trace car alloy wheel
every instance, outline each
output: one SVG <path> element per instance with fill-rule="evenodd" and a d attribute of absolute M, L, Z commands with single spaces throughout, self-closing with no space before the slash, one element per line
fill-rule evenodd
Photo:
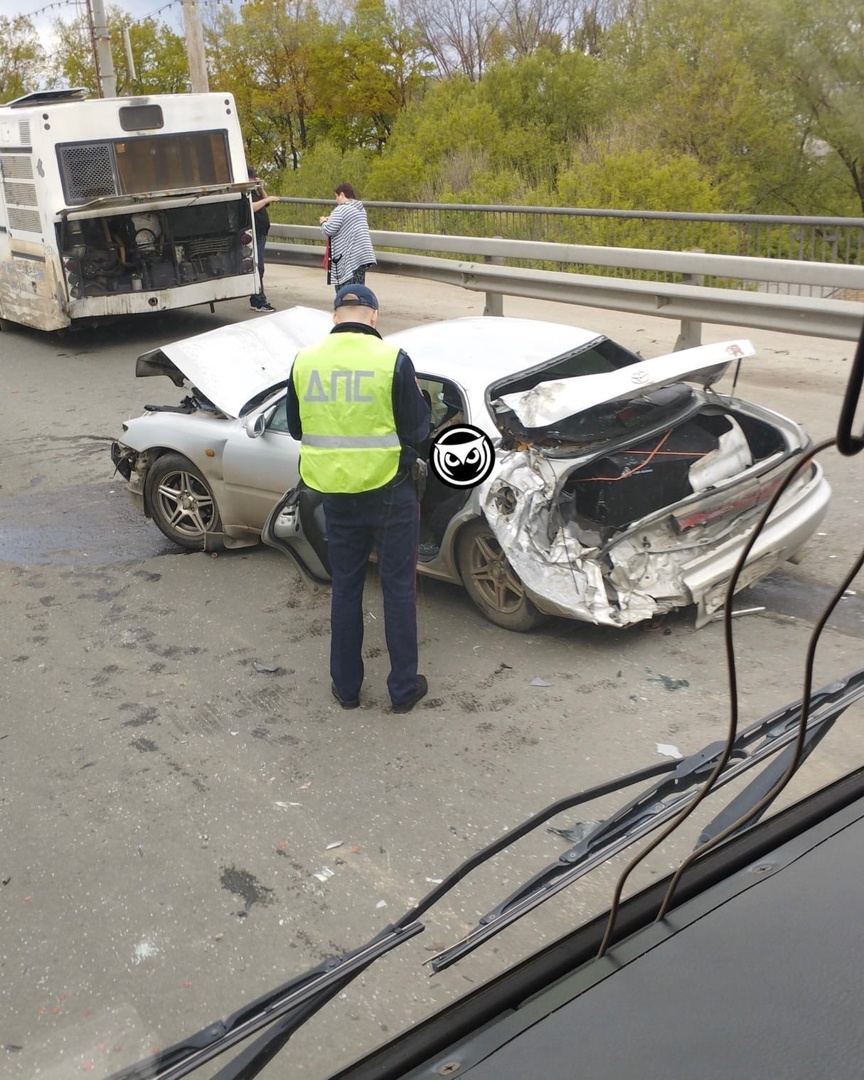
<path fill-rule="evenodd" d="M 222 526 L 217 505 L 211 489 L 199 470 L 187 458 L 175 453 L 168 453 L 157 459 L 148 472 L 145 487 L 147 505 L 155 523 L 168 539 L 189 550 L 220 550 L 223 546 L 220 535 Z"/>
<path fill-rule="evenodd" d="M 540 613 L 528 597 L 523 584 L 513 570 L 489 525 L 482 519 L 477 519 L 464 526 L 457 539 L 457 563 L 463 584 L 470 597 L 487 619 L 499 626 L 512 631 L 523 632 L 533 629 L 545 621 L 547 617 Z"/>

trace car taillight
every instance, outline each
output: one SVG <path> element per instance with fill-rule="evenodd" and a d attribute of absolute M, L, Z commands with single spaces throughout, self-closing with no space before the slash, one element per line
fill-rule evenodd
<path fill-rule="evenodd" d="M 240 238 L 241 244 L 245 246 L 251 246 L 252 242 L 252 236 L 247 233 L 243 233 Z"/>
<path fill-rule="evenodd" d="M 253 271 L 254 265 L 254 260 L 251 258 L 244 258 L 242 264 L 242 269 L 244 273 L 248 273 Z"/>

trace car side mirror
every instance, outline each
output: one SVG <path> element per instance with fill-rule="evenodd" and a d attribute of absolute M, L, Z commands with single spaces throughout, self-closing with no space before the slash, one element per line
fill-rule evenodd
<path fill-rule="evenodd" d="M 257 413 L 246 418 L 244 426 L 247 436 L 252 439 L 260 437 L 266 429 L 266 419 L 264 413 Z"/>

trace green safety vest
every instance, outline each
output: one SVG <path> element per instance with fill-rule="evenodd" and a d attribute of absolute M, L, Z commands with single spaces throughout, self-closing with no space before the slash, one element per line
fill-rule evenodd
<path fill-rule="evenodd" d="M 309 487 L 327 493 L 358 493 L 382 487 L 395 477 L 399 466 L 401 442 L 397 432 L 392 399 L 394 373 L 399 350 L 373 335 L 344 332 L 331 334 L 319 344 L 301 349 L 294 362 L 292 378 L 299 405 L 302 428 L 300 475 Z"/>

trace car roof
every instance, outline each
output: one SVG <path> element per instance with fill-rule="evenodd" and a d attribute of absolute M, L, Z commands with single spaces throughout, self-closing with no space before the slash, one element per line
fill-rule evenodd
<path fill-rule="evenodd" d="M 169 374 L 174 367 L 227 415 L 238 416 L 244 404 L 264 388 L 286 377 L 298 348 L 322 339 L 332 328 L 332 314 L 298 306 L 265 318 L 232 324 L 174 342 L 139 357 L 138 375 Z M 508 318 L 478 317 L 431 322 L 386 336 L 386 340 L 408 352 L 417 371 L 453 381 L 464 389 L 472 401 L 481 401 L 489 384 L 548 361 L 599 338 L 598 333 L 560 324 Z"/>
<path fill-rule="evenodd" d="M 568 325 L 516 318 L 482 316 L 432 322 L 387 335 L 385 340 L 402 348 L 409 356 L 418 372 L 454 381 L 468 391 L 470 397 L 482 397 L 489 384 L 530 369 L 604 337 L 596 332 Z"/>
<path fill-rule="evenodd" d="M 484 316 L 430 322 L 388 335 L 385 340 L 407 352 L 419 374 L 452 382 L 467 394 L 471 419 L 493 433 L 498 430 L 483 403 L 489 386 L 554 363 L 558 358 L 606 339 L 596 332 L 565 324 L 514 318 Z M 237 417 L 257 396 L 286 379 L 297 349 L 321 340 L 332 327 L 332 316 L 319 310 L 298 306 L 260 320 L 231 324 L 163 346 L 139 357 L 135 372 L 140 376 L 166 374 L 181 386 L 183 376 L 227 415 Z M 721 369 L 734 358 L 753 354 L 752 344 L 743 341 L 707 345 L 635 363 L 630 367 L 600 374 L 558 379 L 537 388 L 504 395 L 501 399 L 529 427 L 543 426 L 596 404 L 642 392 L 650 388 Z"/>

